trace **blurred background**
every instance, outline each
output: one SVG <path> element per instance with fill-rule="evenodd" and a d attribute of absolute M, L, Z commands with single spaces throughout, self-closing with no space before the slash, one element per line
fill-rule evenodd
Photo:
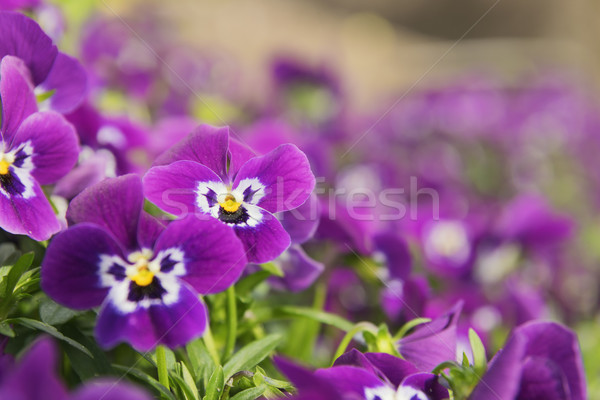
<path fill-rule="evenodd" d="M 158 0 L 129 1 L 103 0 L 98 8 L 110 17 L 113 13 L 136 20 L 154 18 L 164 24 L 168 35 L 208 53 L 224 54 L 231 58 L 221 67 L 242 72 L 239 83 L 243 97 L 254 99 L 264 97 L 268 83 L 268 65 L 273 55 L 283 53 L 294 55 L 313 65 L 327 64 L 340 75 L 352 104 L 362 108 L 374 108 L 401 90 L 409 89 L 418 81 L 417 87 L 433 86 L 447 79 L 476 71 L 491 74 L 508 83 L 555 68 L 569 72 L 574 78 L 596 83 L 600 57 L 597 50 L 599 3 L 592 0 L 535 0 L 524 2 L 516 0 L 417 0 L 399 1 L 321 0 L 317 1 L 235 0 L 210 1 L 194 0 L 181 0 L 166 2 Z"/>
<path fill-rule="evenodd" d="M 199 122 L 231 126 L 235 135 L 259 152 L 267 152 L 280 142 L 294 142 L 308 155 L 314 170 L 327 188 L 367 187 L 377 193 L 386 188 L 407 188 L 412 177 L 440 194 L 441 220 L 415 219 L 382 224 L 375 209 L 371 224 L 331 220 L 325 205 L 315 241 L 302 244 L 307 253 L 326 268 L 324 273 L 306 280 L 328 289 L 326 307 L 351 319 L 369 318 L 398 327 L 411 318 L 403 307 L 409 302 L 420 316 L 435 317 L 461 298 L 464 302 L 465 327 L 473 326 L 493 353 L 513 327 L 533 319 L 556 319 L 576 329 L 584 352 L 591 398 L 600 398 L 600 225 L 600 104 L 598 100 L 600 57 L 598 50 L 600 2 L 592 0 L 370 0 L 226 0 L 212 1 L 190 0 L 56 0 L 65 16 L 66 31 L 54 26 L 62 47 L 81 59 L 91 78 L 89 105 L 108 115 L 124 115 L 136 123 L 136 133 L 119 122 L 126 143 L 104 143 L 99 129 L 92 145 L 116 153 L 117 173 L 144 172 L 156 156 L 188 133 Z M 387 289 L 397 283 L 391 271 L 383 281 L 360 265 L 379 265 L 377 235 L 383 232 L 408 240 L 413 257 L 399 281 L 406 286 L 400 305 Z M 52 18 L 38 20 L 52 33 Z"/>

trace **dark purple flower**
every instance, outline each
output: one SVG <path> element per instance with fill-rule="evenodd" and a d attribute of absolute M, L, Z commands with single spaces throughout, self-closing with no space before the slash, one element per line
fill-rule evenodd
<path fill-rule="evenodd" d="M 58 365 L 57 352 L 54 343 L 48 338 L 43 338 L 36 341 L 22 357 L 17 364 L 0 372 L 0 398 L 15 400 L 43 400 L 51 398 L 53 400 L 150 400 L 151 396 L 132 385 L 107 379 L 97 379 L 87 382 L 69 395 L 65 386 L 59 379 L 56 373 Z"/>
<path fill-rule="evenodd" d="M 307 200 L 315 185 L 315 180 L 306 157 L 296 146 L 290 144 L 282 145 L 265 155 L 257 157 L 248 149 L 229 138 L 229 129 L 201 125 L 191 134 L 158 159 L 155 166 L 144 176 L 144 188 L 148 199 L 167 212 L 177 215 L 196 213 L 210 216 L 233 228 L 245 247 L 250 262 L 263 263 L 274 259 L 290 246 L 290 236 L 273 214 L 297 208 Z"/>
<path fill-rule="evenodd" d="M 362 354 L 355 349 L 337 359 L 333 367 L 318 370 L 313 373 L 282 359 L 277 359 L 277 364 L 284 374 L 288 376 L 298 390 L 298 395 L 296 399 L 327 400 L 439 400 L 449 398 L 448 391 L 438 381 L 438 377 L 432 374 L 421 373 L 409 362 L 385 353 L 370 353 Z"/>
<path fill-rule="evenodd" d="M 42 289 L 56 301 L 73 309 L 86 309 L 102 305 L 96 327 L 96 336 L 102 347 L 111 347 L 120 342 L 127 341 L 136 349 L 146 351 L 161 343 L 171 347 L 177 347 L 202 334 L 207 322 L 206 308 L 197 293 L 208 294 L 224 290 L 238 279 L 246 263 L 242 244 L 231 230 L 214 220 L 200 220 L 191 215 L 171 223 L 166 228 L 157 220 L 142 211 L 143 199 L 141 180 L 133 174 L 117 178 L 109 179 L 87 189 L 72 201 L 67 213 L 70 228 L 56 237 L 49 245 L 42 267 Z"/>
<path fill-rule="evenodd" d="M 22 60 L 30 72 L 25 75 L 33 84 L 37 91 L 46 92 L 54 91 L 52 95 L 47 101 L 47 107 L 58 112 L 65 113 L 75 109 L 83 100 L 87 92 L 87 76 L 83 68 L 76 59 L 59 52 L 56 47 L 35 21 L 22 14 L 8 11 L 0 13 L 0 59 L 6 56 L 15 56 Z"/>
<path fill-rule="evenodd" d="M 516 328 L 509 338 L 506 345 L 492 360 L 488 371 L 469 397 L 470 400 L 486 400 L 507 399 L 530 400 L 544 399 L 553 400 L 583 400 L 587 398 L 583 366 L 576 335 L 570 330 L 559 324 L 552 322 L 541 322 L 537 321 L 527 323 Z"/>
<path fill-rule="evenodd" d="M 0 63 L 0 96 L 2 103 L 2 112 L 0 130 L 0 227 L 8 232 L 27 235 L 37 240 L 47 240 L 53 234 L 60 230 L 60 225 L 40 186 L 53 183 L 66 174 L 76 163 L 79 151 L 77 138 L 74 129 L 61 115 L 50 111 L 38 113 L 36 101 L 30 81 L 26 78 L 29 72 L 23 61 L 15 57 L 5 56 Z"/>

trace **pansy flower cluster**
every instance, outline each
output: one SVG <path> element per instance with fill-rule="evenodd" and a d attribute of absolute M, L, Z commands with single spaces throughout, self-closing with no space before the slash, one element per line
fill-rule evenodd
<path fill-rule="evenodd" d="M 0 399 L 115 400 L 119 399 L 220 400 L 282 399 L 315 400 L 584 400 L 599 395 L 598 333 L 597 236 L 600 104 L 564 81 L 545 80 L 504 88 L 480 78 L 403 95 L 397 105 L 383 113 L 352 108 L 351 97 L 330 65 L 308 65 L 291 57 L 275 57 L 268 72 L 272 81 L 261 102 L 244 102 L 238 81 L 246 78 L 241 68 L 222 68 L 230 59 L 166 40 L 170 28 L 157 16 L 110 18 L 93 6 L 45 4 L 42 0 L 0 0 Z M 79 59 L 58 48 L 79 49 Z"/>

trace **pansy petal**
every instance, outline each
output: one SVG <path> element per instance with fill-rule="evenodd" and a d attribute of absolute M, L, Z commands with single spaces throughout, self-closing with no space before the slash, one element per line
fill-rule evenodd
<path fill-rule="evenodd" d="M 582 362 L 582 358 L 576 335 L 572 331 L 557 323 L 551 322 L 542 322 L 536 321 L 523 324 L 515 329 L 515 333 L 524 335 L 527 339 L 526 355 L 533 357 L 538 357 L 547 358 L 552 361 L 561 368 L 565 375 L 570 389 L 571 399 L 576 400 L 582 400 L 586 398 L 585 375 Z"/>
<path fill-rule="evenodd" d="M 183 345 L 194 338 L 202 335 L 207 323 L 207 314 L 206 307 L 196 294 L 186 284 L 179 285 L 178 299 L 175 303 L 167 305 L 162 303 L 152 305 L 148 308 L 138 306 L 133 312 L 124 312 L 115 305 L 110 297 L 104 303 L 97 321 L 96 330 L 96 337 L 100 345 L 105 348 L 111 348 L 121 342 L 129 342 L 137 351 L 149 351 L 161 343 L 173 348 Z"/>
<path fill-rule="evenodd" d="M 409 386 L 424 393 L 429 400 L 441 400 L 450 398 L 448 390 L 440 383 L 437 375 L 426 373 L 417 373 L 407 377 L 402 383 L 402 386 Z"/>
<path fill-rule="evenodd" d="M 137 387 L 127 383 L 104 379 L 85 382 L 83 386 L 78 389 L 71 395 L 70 400 L 121 400 L 125 399 L 130 400 L 151 400 L 152 398 L 148 393 Z"/>
<path fill-rule="evenodd" d="M 158 219 L 147 213 L 143 211 L 140 215 L 138 230 L 138 243 L 141 248 L 146 248 L 150 249 L 154 248 L 155 243 L 159 236 L 165 229 L 165 225 Z"/>
<path fill-rule="evenodd" d="M 517 398 L 523 366 L 522 360 L 526 344 L 524 336 L 519 334 L 515 335 L 513 334 L 509 339 L 505 347 L 497 353 L 490 363 L 488 370 L 477 385 L 469 397 L 469 400 L 482 400 L 513 399 Z"/>
<path fill-rule="evenodd" d="M 331 382 L 327 380 L 314 375 L 311 371 L 299 366 L 292 362 L 280 357 L 275 357 L 275 363 L 281 371 L 294 385 L 298 389 L 299 393 L 296 400 L 343 400 L 342 395 L 336 389 Z"/>
<path fill-rule="evenodd" d="M 260 215 L 260 222 L 254 226 L 242 225 L 233 225 L 236 233 L 242 242 L 246 250 L 247 254 L 248 262 L 257 263 L 264 263 L 275 259 L 289 247 L 291 243 L 290 237 L 276 217 L 261 208 L 249 205 L 244 205 L 253 211 L 250 214 Z"/>
<path fill-rule="evenodd" d="M 178 161 L 168 165 L 153 167 L 147 172 L 143 179 L 145 196 L 162 210 L 178 216 L 184 216 L 188 214 L 193 214 L 197 208 L 197 190 L 199 182 L 221 182 L 221 179 L 211 170 L 207 167 L 194 161 Z"/>
<path fill-rule="evenodd" d="M 5 399 L 42 400 L 48 399 L 49 392 L 52 394 L 52 399 L 61 400 L 66 400 L 68 396 L 65 388 L 58 378 L 55 372 L 58 365 L 58 360 L 56 348 L 50 338 L 44 338 L 36 341 L 19 362 L 14 372 L 8 374 L 0 389 L 0 398 Z"/>
<path fill-rule="evenodd" d="M 539 399 L 550 400 L 570 400 L 575 398 L 571 396 L 568 382 L 565 375 L 559 366 L 549 359 L 538 357 L 528 357 L 524 362 L 518 400 L 535 400 Z"/>
<path fill-rule="evenodd" d="M 69 172 L 77 162 L 79 151 L 77 135 L 72 125 L 65 120 L 60 114 L 49 111 L 32 114 L 24 120 L 13 139 L 12 147 L 16 148 L 20 144 L 29 142 L 33 148 L 32 160 L 33 164 L 32 176 L 42 185 L 54 183 Z"/>
<path fill-rule="evenodd" d="M 137 235 L 138 223 L 143 204 L 143 197 L 141 180 L 138 176 L 131 174 L 115 178 L 107 179 L 86 189 L 76 197 L 72 201 L 67 212 L 67 219 L 70 225 L 86 222 L 94 223 L 109 231 L 128 249 L 137 249 Z"/>
<path fill-rule="evenodd" d="M 61 113 L 67 113 L 72 111 L 84 100 L 87 90 L 87 75 L 84 69 L 77 59 L 69 56 L 63 53 L 58 53 L 54 63 L 47 77 L 38 87 L 47 92 L 54 90 L 53 94 L 48 100 L 50 109 L 54 110 Z"/>
<path fill-rule="evenodd" d="M 243 179 L 258 179 L 264 187 L 265 195 L 261 197 L 257 205 L 271 212 L 280 212 L 294 209 L 301 205 L 307 200 L 315 185 L 315 178 L 311 170 L 307 157 L 293 144 L 284 144 L 263 156 L 254 158 L 245 163 L 240 169 L 233 184 L 234 189 Z"/>
<path fill-rule="evenodd" d="M 366 353 L 365 356 L 371 364 L 381 371 L 384 375 L 391 383 L 394 386 L 399 386 L 402 381 L 409 375 L 417 373 L 417 368 L 407 361 L 385 353 Z"/>
<path fill-rule="evenodd" d="M 201 294 L 208 294 L 223 291 L 234 283 L 239 277 L 247 262 L 243 246 L 231 228 L 214 219 L 201 220 L 191 215 L 183 219 L 170 223 L 155 245 L 155 253 L 160 254 L 161 250 L 175 249 L 184 253 L 185 274 L 182 278 Z"/>
<path fill-rule="evenodd" d="M 38 241 L 47 240 L 55 233 L 61 230 L 61 226 L 52 207 L 40 187 L 36 182 L 29 182 L 32 193 L 31 197 L 25 198 L 20 195 L 8 195 L 0 191 L 0 227 L 6 231 L 15 234 L 21 234 L 26 235 Z"/>
<path fill-rule="evenodd" d="M 155 161 L 154 166 L 166 165 L 183 160 L 194 161 L 203 165 L 216 173 L 223 180 L 227 181 L 227 156 L 229 137 L 229 127 L 214 127 L 203 124 L 198 127 L 184 139 L 175 145 Z"/>
<path fill-rule="evenodd" d="M 87 223 L 83 223 L 72 227 L 56 236 L 49 245 L 41 267 L 41 284 L 44 291 L 53 299 L 59 303 L 74 309 L 89 309 L 100 305 L 108 293 L 108 288 L 101 284 L 100 269 L 101 255 L 124 257 L 122 251 L 115 238 L 99 226 Z"/>
<path fill-rule="evenodd" d="M 229 177 L 234 177 L 242 166 L 244 164 L 249 160 L 257 156 L 256 153 L 247 146 L 246 145 L 231 137 L 230 136 L 228 147 L 228 157 L 229 165 L 227 173 Z"/>
<path fill-rule="evenodd" d="M 456 327 L 462 306 L 462 302 L 459 302 L 446 314 L 416 328 L 414 332 L 406 336 L 399 341 L 399 351 L 402 356 L 417 367 L 420 371 L 429 372 L 439 364 L 445 361 L 454 361 L 456 358 L 456 341 L 457 329 Z"/>
<path fill-rule="evenodd" d="M 285 290 L 296 292 L 306 289 L 312 285 L 316 279 L 320 276 L 324 269 L 324 264 L 314 260 L 308 256 L 300 246 L 296 245 L 292 245 L 288 250 L 283 253 L 276 261 L 280 266 L 284 273 L 284 277 L 272 277 L 268 279 L 272 286 Z"/>
<path fill-rule="evenodd" d="M 32 85 L 28 77 L 28 71 L 23 61 L 15 57 L 9 56 L 5 56 L 0 63 L 0 94 L 1 106 L 0 131 L 5 142 L 9 144 L 21 123 L 26 118 L 37 111 L 37 104 Z M 2 17 L 0 12 L 0 22 Z"/>
<path fill-rule="evenodd" d="M 390 278 L 403 281 L 409 277 L 412 266 L 412 261 L 408 245 L 404 239 L 392 232 L 382 232 L 374 236 L 374 245 L 377 253 L 381 254 L 388 269 Z"/>
<path fill-rule="evenodd" d="M 365 396 L 365 390 L 368 388 L 377 388 L 389 385 L 380 379 L 374 374 L 363 369 L 352 366 L 340 366 L 330 368 L 317 370 L 314 375 L 332 383 L 336 387 L 337 391 L 349 397 L 353 395 L 358 396 Z"/>
<path fill-rule="evenodd" d="M 15 56 L 23 60 L 31 72 L 34 85 L 41 83 L 46 77 L 51 69 L 58 52 L 56 46 L 52 44 L 51 38 L 45 34 L 38 24 L 30 18 L 20 13 L 12 12 L 0 12 L 0 49 L 0 59 L 8 55 Z"/>
<path fill-rule="evenodd" d="M 280 222 L 291 238 L 293 244 L 301 244 L 307 241 L 313 237 L 318 227 L 321 213 L 321 205 L 317 198 L 316 194 L 312 193 L 306 202 L 297 208 L 280 214 Z"/>

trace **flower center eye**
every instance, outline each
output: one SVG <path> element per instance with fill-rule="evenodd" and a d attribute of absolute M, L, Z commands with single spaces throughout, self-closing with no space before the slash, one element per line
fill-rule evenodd
<path fill-rule="evenodd" d="M 135 282 L 137 285 L 142 286 L 147 286 L 151 284 L 154 278 L 154 273 L 150 271 L 147 267 L 148 266 L 142 266 L 135 275 L 131 277 L 131 280 Z"/>
<path fill-rule="evenodd" d="M 140 252 L 135 252 L 129 255 L 128 260 L 130 262 L 133 264 L 130 268 L 128 274 L 129 278 L 139 286 L 146 286 L 150 285 L 153 281 L 155 275 L 153 271 L 150 270 L 150 266 L 149 259 L 151 259 L 153 255 L 151 250 L 145 249 Z"/>
<path fill-rule="evenodd" d="M 7 175 L 9 172 L 9 168 L 11 164 L 12 163 L 10 163 L 4 159 L 0 159 L 0 175 Z"/>
<path fill-rule="evenodd" d="M 219 203 L 219 204 L 224 211 L 231 213 L 238 211 L 241 205 L 241 203 L 236 201 L 234 196 L 230 194 L 229 193 L 226 197 L 224 202 Z"/>

